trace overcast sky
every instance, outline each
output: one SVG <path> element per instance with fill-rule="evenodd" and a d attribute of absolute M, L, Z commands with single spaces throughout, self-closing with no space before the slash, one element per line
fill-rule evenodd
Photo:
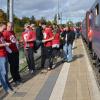
<path fill-rule="evenodd" d="M 44 16 L 47 19 L 53 19 L 55 14 L 57 13 L 57 2 L 58 0 L 20 0 L 14 0 L 14 12 L 18 17 L 22 18 L 23 16 L 27 16 L 29 17 L 33 15 L 38 19 L 42 17 L 40 16 Z M 95 0 L 60 0 L 58 1 L 60 1 L 60 12 L 62 12 L 63 20 L 70 19 L 78 20 L 84 17 L 84 16 L 86 12 L 93 4 Z M 0 0 L 0 8 L 4 9 L 6 12 L 7 6 L 6 8 L 7 0 Z"/>

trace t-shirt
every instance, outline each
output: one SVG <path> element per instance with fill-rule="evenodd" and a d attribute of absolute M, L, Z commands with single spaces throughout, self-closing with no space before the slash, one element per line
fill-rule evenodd
<path fill-rule="evenodd" d="M 60 33 L 56 33 L 54 37 L 54 40 L 52 40 L 52 45 L 59 44 L 60 44 Z"/>
<path fill-rule="evenodd" d="M 43 33 L 43 36 L 44 40 L 48 40 L 48 39 L 53 37 L 53 34 L 51 29 L 50 28 L 46 28 Z M 51 47 L 52 45 L 52 41 L 47 41 L 49 42 L 45 42 L 44 45 L 46 47 Z"/>
<path fill-rule="evenodd" d="M 18 52 L 18 46 L 16 37 L 14 32 L 12 31 L 4 31 L 3 34 L 3 36 L 5 40 L 7 43 L 11 43 L 12 44 L 8 47 L 10 48 L 12 52 Z"/>
<path fill-rule="evenodd" d="M 7 54 L 5 47 L 0 47 L 0 57 L 4 57 L 8 55 Z M 4 39 L 2 35 L 1 34 L 0 32 L 0 44 L 4 43 Z"/>
<path fill-rule="evenodd" d="M 22 34 L 22 38 L 24 41 L 24 46 L 25 50 L 27 48 L 33 48 L 34 47 L 34 43 L 33 42 L 36 38 L 36 33 L 32 31 L 24 31 Z M 31 42 L 25 42 L 29 40 L 34 40 Z"/>

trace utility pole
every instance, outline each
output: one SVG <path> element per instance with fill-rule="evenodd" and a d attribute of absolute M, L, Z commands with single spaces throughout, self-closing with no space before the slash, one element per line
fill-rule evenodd
<path fill-rule="evenodd" d="M 57 23 L 59 26 L 60 22 L 60 15 L 59 11 L 60 7 L 60 1 L 58 0 L 58 7 L 57 18 Z"/>
<path fill-rule="evenodd" d="M 7 20 L 9 20 L 9 0 L 7 0 Z"/>
<path fill-rule="evenodd" d="M 8 18 L 9 22 L 12 22 L 13 24 L 13 1 L 15 0 L 7 0 L 7 8 Z"/>

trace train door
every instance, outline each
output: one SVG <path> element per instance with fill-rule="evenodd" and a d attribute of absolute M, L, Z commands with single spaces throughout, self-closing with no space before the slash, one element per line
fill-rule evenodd
<path fill-rule="evenodd" d="M 92 51 L 92 37 L 93 33 L 92 29 L 93 21 L 93 14 L 92 10 L 90 11 L 88 11 L 86 15 L 87 26 L 86 24 L 87 28 L 87 42 L 90 50 Z"/>

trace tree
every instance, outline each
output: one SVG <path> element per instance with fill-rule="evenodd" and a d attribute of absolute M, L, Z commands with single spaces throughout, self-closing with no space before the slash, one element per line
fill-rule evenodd
<path fill-rule="evenodd" d="M 14 24 L 17 25 L 21 26 L 21 19 L 14 15 Z"/>
<path fill-rule="evenodd" d="M 41 17 L 41 22 L 46 23 L 46 21 L 45 17 Z"/>
<path fill-rule="evenodd" d="M 30 19 L 30 23 L 35 23 L 36 21 L 35 17 L 33 15 Z"/>
<path fill-rule="evenodd" d="M 0 10 L 0 23 L 5 22 L 7 22 L 7 16 L 5 12 L 1 9 Z"/>
<path fill-rule="evenodd" d="M 47 21 L 47 25 L 52 25 L 52 22 L 51 21 Z"/>
<path fill-rule="evenodd" d="M 20 34 L 23 30 L 22 22 L 21 19 L 14 15 L 14 30 L 17 36 L 18 36 L 22 35 Z"/>
<path fill-rule="evenodd" d="M 77 27 L 81 27 L 81 22 L 77 22 L 76 25 Z"/>
<path fill-rule="evenodd" d="M 21 21 L 22 25 L 23 27 L 25 23 L 30 23 L 30 18 L 28 17 L 23 17 Z"/>
<path fill-rule="evenodd" d="M 74 23 L 72 21 L 68 21 L 67 24 L 67 26 L 74 26 Z"/>

